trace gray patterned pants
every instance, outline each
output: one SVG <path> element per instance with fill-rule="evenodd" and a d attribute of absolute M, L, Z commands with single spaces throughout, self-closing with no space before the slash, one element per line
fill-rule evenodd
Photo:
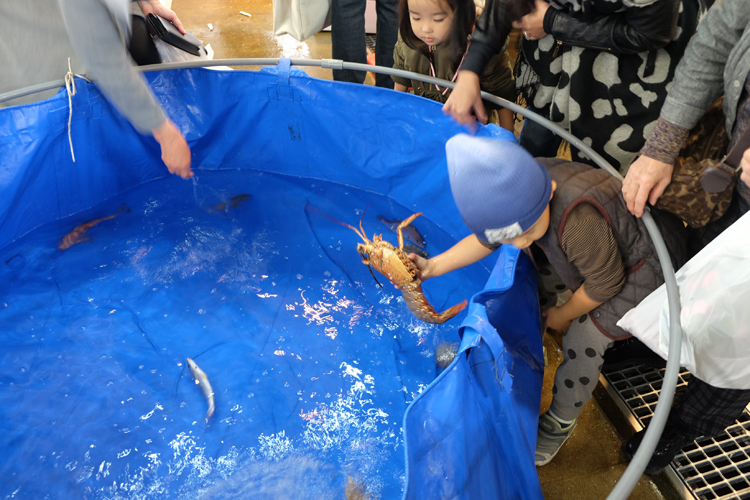
<path fill-rule="evenodd" d="M 602 334 L 596 327 L 587 315 L 583 315 L 572 323 L 563 336 L 563 361 L 556 371 L 553 389 L 553 400 L 550 408 L 555 415 L 564 420 L 572 420 L 578 417 L 582 408 L 591 397 L 601 371 L 604 352 L 613 345 L 613 340 Z M 567 289 L 551 265 L 548 263 L 538 271 L 540 306 L 543 311 L 556 304 L 559 294 Z"/>

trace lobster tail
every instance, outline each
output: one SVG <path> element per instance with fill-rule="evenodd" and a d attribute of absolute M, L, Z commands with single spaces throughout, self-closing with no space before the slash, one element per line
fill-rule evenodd
<path fill-rule="evenodd" d="M 467 300 L 465 300 L 460 303 L 455 305 L 450 308 L 439 314 L 439 318 L 440 320 L 435 323 L 442 323 L 450 319 L 451 319 L 459 313 L 464 310 L 467 305 Z"/>
<path fill-rule="evenodd" d="M 405 285 L 401 290 L 406 304 L 409 310 L 419 319 L 425 322 L 433 324 L 441 324 L 451 319 L 464 309 L 467 304 L 466 300 L 452 307 L 439 314 L 427 300 L 422 290 L 421 285 Z"/>

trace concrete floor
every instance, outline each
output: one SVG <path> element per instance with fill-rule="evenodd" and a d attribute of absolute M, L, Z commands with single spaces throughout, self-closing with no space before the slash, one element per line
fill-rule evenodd
<path fill-rule="evenodd" d="M 194 0 L 173 0 L 172 6 L 188 31 L 192 32 L 206 45 L 211 44 L 215 59 L 264 57 L 271 58 L 283 57 L 321 59 L 331 58 L 331 38 L 328 32 L 318 33 L 304 42 L 298 42 L 288 35 L 278 37 L 273 34 L 273 9 L 270 0 L 216 0 L 207 2 Z M 628 432 L 624 425 L 615 426 L 602 409 L 602 405 L 607 406 L 606 395 L 599 389 L 599 401 L 595 399 L 584 407 L 578 426 L 569 440 L 551 463 L 538 469 L 545 500 L 562 500 L 605 499 L 624 471 L 627 465 L 619 449 Z M 662 474 L 654 479 L 645 476 L 641 478 L 630 498 L 641 500 L 674 499 L 680 498 Z M 545 335 L 549 366 L 545 374 L 542 408 L 545 412 L 550 403 L 554 371 L 562 359 L 559 340 Z M 331 70 L 304 67 L 309 76 L 332 80 Z M 243 16 L 240 11 L 248 12 L 252 17 Z M 613 419 L 617 417 L 616 412 L 609 412 Z M 366 83 L 373 84 L 371 74 Z M 214 27 L 209 31 L 208 23 Z"/>

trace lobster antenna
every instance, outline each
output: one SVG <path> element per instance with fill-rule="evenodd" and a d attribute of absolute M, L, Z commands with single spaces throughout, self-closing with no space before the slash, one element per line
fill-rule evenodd
<path fill-rule="evenodd" d="M 367 209 L 368 209 L 371 204 L 372 203 L 368 203 L 368 204 L 364 210 L 361 217 L 359 226 L 361 231 L 361 234 L 364 235 L 366 235 L 365 234 L 362 223 Z M 366 236 L 365 239 L 366 241 Z"/>
<path fill-rule="evenodd" d="M 367 241 L 363 231 L 361 234 L 360 231 L 354 227 L 346 223 L 340 221 L 336 219 L 315 207 L 308 202 L 305 207 L 306 211 L 322 216 L 330 221 L 348 228 L 354 230 L 366 243 Z"/>
<path fill-rule="evenodd" d="M 372 276 L 380 288 L 383 288 L 383 286 L 377 279 L 370 265 L 368 264 L 367 266 Z"/>

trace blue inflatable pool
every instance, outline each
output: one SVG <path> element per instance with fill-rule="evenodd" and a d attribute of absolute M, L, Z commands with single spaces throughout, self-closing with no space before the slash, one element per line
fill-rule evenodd
<path fill-rule="evenodd" d="M 424 212 L 415 222 L 429 254 L 441 253 L 467 234 L 450 195 L 444 156 L 445 140 L 463 130 L 443 116 L 439 105 L 421 98 L 382 89 L 312 79 L 283 63 L 260 72 L 181 70 L 147 75 L 156 94 L 191 145 L 196 176 L 188 182 L 166 174 L 156 142 L 135 132 L 92 85 L 78 81 L 69 133 L 77 161 L 72 161 L 68 136 L 69 101 L 64 91 L 44 102 L 0 109 L 0 341 L 4 346 L 0 368 L 0 410 L 2 418 L 0 488 L 2 498 L 369 498 L 542 498 L 533 460 L 543 367 L 534 270 L 525 255 L 505 247 L 481 263 L 424 283 L 426 297 L 438 311 L 470 298 L 469 308 L 443 325 L 429 325 L 414 318 L 390 283 L 380 289 L 355 250 L 360 237 L 330 218 L 397 240 L 382 219 L 393 221 Z M 438 371 L 434 356 L 440 345 L 455 345 L 459 353 L 447 370 Z M 189 357 L 202 369 L 212 386 L 210 402 L 187 367 Z M 74 245 L 58 250 L 65 235 L 90 221 L 96 221 Z M 514 141 L 511 134 L 490 125 L 477 133 Z"/>

